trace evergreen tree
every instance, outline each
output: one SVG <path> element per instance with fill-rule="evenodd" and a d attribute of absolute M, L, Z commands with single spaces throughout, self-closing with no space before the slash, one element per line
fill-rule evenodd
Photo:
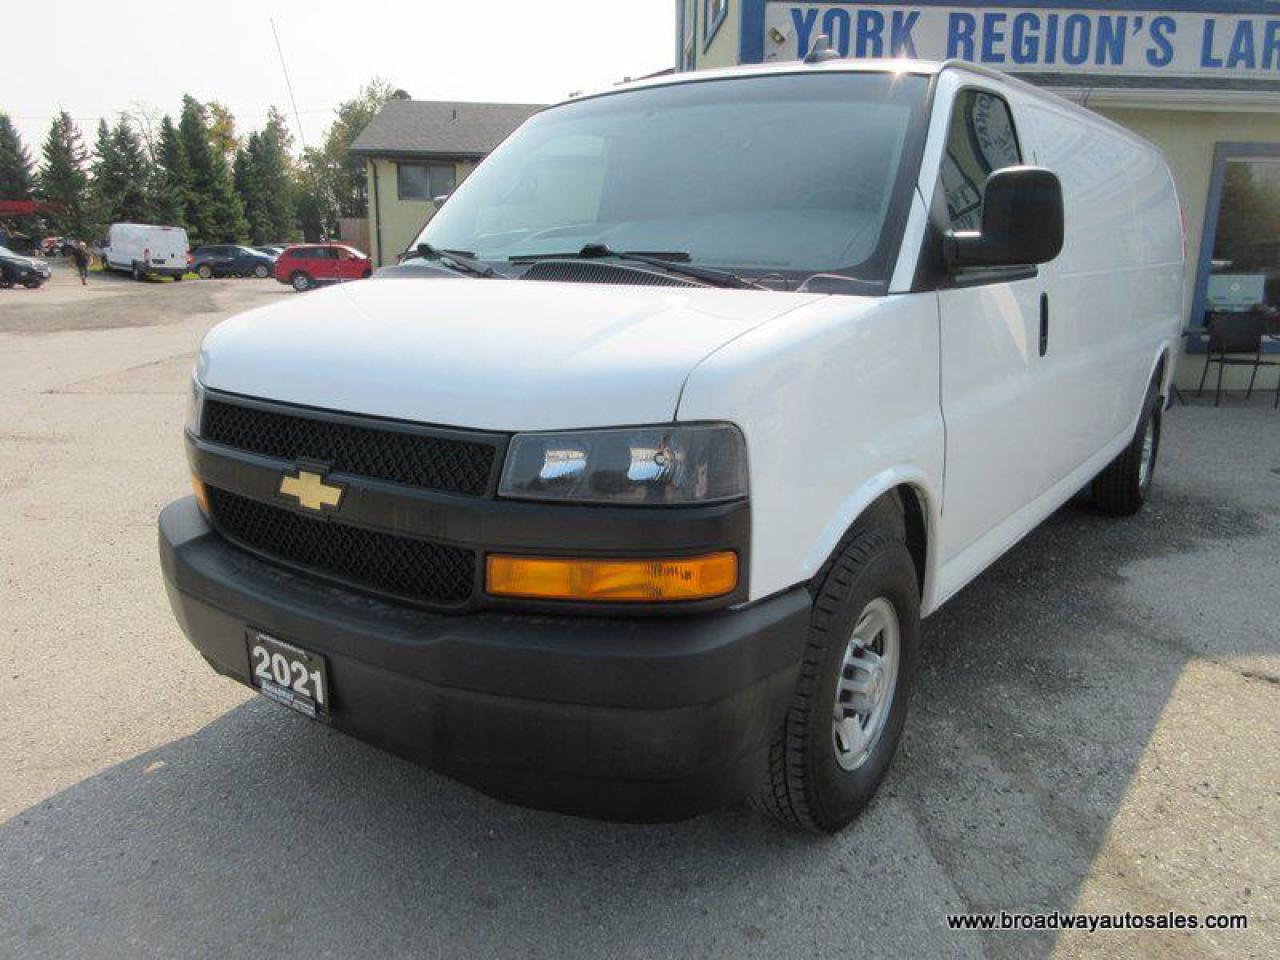
<path fill-rule="evenodd" d="M 91 166 L 91 210 L 97 229 L 116 221 L 115 213 L 116 199 L 121 190 L 121 173 L 109 127 L 104 119 L 99 122 L 94 150 L 95 158 Z"/>
<path fill-rule="evenodd" d="M 122 173 L 122 187 L 118 200 L 117 216 L 119 220 L 127 222 L 150 222 L 153 218 L 148 188 L 152 165 L 139 136 L 126 117 L 121 117 L 112 132 L 113 147 Z"/>
<path fill-rule="evenodd" d="M 152 218 L 147 187 L 150 176 L 149 164 L 141 142 L 127 119 L 121 117 L 114 129 L 109 129 L 104 121 L 100 122 L 95 150 L 96 158 L 92 168 L 94 211 L 97 224 L 100 228 L 119 222 L 147 222 Z"/>
<path fill-rule="evenodd" d="M 50 219 L 58 232 L 82 239 L 87 237 L 90 230 L 87 164 L 88 159 L 78 127 L 66 112 L 62 110 L 52 123 L 42 151 L 44 163 L 37 176 L 37 193 L 51 208 Z"/>
<path fill-rule="evenodd" d="M 32 191 L 32 161 L 17 131 L 7 114 L 0 113 L 0 199 L 13 200 L 24 200 L 30 198 Z"/>
<path fill-rule="evenodd" d="M 260 152 L 260 134 L 255 132 L 249 137 L 245 147 L 237 151 L 233 171 L 236 190 L 242 202 L 251 244 L 260 245 L 269 242 L 271 226 L 267 211 L 267 200 L 258 165 L 257 157 Z"/>
<path fill-rule="evenodd" d="M 312 148 L 304 152 L 302 163 L 296 168 L 294 176 L 297 218 L 300 229 L 306 241 L 313 242 L 324 240 L 337 236 L 339 212 L 332 189 L 334 174 L 322 151 Z"/>
<path fill-rule="evenodd" d="M 278 241 L 291 238 L 297 233 L 294 188 L 291 173 L 290 149 L 292 140 L 284 116 L 273 107 L 269 111 L 267 124 L 259 136 L 259 151 L 256 164 L 265 199 L 268 241 Z"/>
<path fill-rule="evenodd" d="M 156 161 L 151 190 L 151 203 L 156 219 L 162 224 L 187 227 L 190 223 L 187 214 L 188 196 L 190 192 L 190 170 L 179 132 L 171 118 L 166 114 L 160 123 L 156 149 Z"/>
<path fill-rule="evenodd" d="M 187 195 L 187 217 L 193 245 L 212 243 L 239 242 L 247 232 L 241 201 L 234 188 L 226 157 L 211 147 L 208 123 L 202 105 L 187 94 L 183 99 L 183 108 L 178 130 L 190 170 L 190 189 Z"/>

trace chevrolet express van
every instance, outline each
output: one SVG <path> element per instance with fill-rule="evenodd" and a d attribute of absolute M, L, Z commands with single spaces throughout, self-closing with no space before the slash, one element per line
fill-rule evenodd
<path fill-rule="evenodd" d="M 750 796 L 768 815 L 809 830 L 838 831 L 869 801 L 899 745 L 920 652 L 920 622 L 1085 486 L 1101 511 L 1124 516 L 1140 509 L 1152 483 L 1182 315 L 1183 241 L 1176 191 L 1159 151 L 1127 131 L 1041 90 L 965 63 L 816 61 L 663 77 L 572 100 L 534 115 L 459 185 L 399 264 L 368 280 L 244 313 L 213 328 L 200 349 L 185 436 L 195 493 L 160 514 L 160 553 L 169 596 L 181 628 L 216 670 L 292 708 L 513 802 L 626 821 L 676 819 Z"/>

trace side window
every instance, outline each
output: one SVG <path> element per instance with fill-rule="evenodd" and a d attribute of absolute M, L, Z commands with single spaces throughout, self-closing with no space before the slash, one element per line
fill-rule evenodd
<path fill-rule="evenodd" d="M 941 182 L 952 228 L 956 230 L 978 230 L 981 226 L 983 193 L 987 179 L 993 171 L 1022 163 L 1018 138 L 1011 113 L 1005 100 L 996 94 L 979 90 L 964 90 L 958 96 L 953 110 L 941 172 Z"/>

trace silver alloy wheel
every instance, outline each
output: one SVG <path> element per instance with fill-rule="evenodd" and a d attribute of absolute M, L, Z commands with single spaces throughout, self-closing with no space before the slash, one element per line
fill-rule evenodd
<path fill-rule="evenodd" d="M 269 273 L 268 268 L 262 264 L 258 264 L 254 270 L 254 276 L 260 279 L 268 278 Z"/>
<path fill-rule="evenodd" d="M 293 277 L 292 284 L 293 288 L 297 291 L 302 292 L 308 289 L 310 285 L 310 280 L 305 274 L 299 273 Z"/>
<path fill-rule="evenodd" d="M 1154 465 L 1153 463 L 1155 450 L 1155 418 L 1153 414 L 1147 417 L 1143 436 L 1141 457 L 1139 466 L 1138 483 L 1140 489 L 1145 490 L 1149 485 Z"/>
<path fill-rule="evenodd" d="M 865 762 L 877 744 L 891 710 L 895 693 L 900 655 L 900 627 L 897 613 L 890 601 L 878 596 L 866 605 L 859 616 L 846 646 L 836 690 L 832 725 L 833 745 L 837 761 L 843 770 L 854 771 Z"/>

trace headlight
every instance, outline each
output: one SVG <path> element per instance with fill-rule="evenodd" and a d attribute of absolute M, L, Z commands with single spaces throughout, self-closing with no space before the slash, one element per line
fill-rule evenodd
<path fill-rule="evenodd" d="M 505 462 L 499 493 L 508 498 L 634 505 L 673 505 L 718 502 L 747 495 L 747 464 L 744 438 L 737 428 L 728 424 L 667 425 L 557 433 L 531 433 L 514 435 Z"/>
<path fill-rule="evenodd" d="M 204 389 L 197 379 L 193 376 L 191 382 L 191 390 L 189 394 L 186 408 L 185 427 L 188 432 L 195 436 L 199 435 L 201 416 L 204 398 Z"/>

